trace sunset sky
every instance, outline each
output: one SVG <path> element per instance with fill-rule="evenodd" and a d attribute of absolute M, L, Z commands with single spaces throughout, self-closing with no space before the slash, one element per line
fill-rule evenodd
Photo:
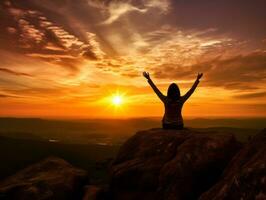
<path fill-rule="evenodd" d="M 169 83 L 176 82 L 179 86 L 183 95 L 193 83 L 198 72 L 204 73 L 200 85 L 184 107 L 183 113 L 185 117 L 233 117 L 237 116 L 246 117 L 266 117 L 266 0 L 260 0 L 143 0 L 0 0 L 0 116 L 32 117 L 89 118 L 133 117 L 162 116 L 164 107 L 141 75 L 144 70 L 150 72 L 151 77 L 165 95 Z M 122 105 L 117 105 L 112 102 L 114 95 L 122 96 Z"/>

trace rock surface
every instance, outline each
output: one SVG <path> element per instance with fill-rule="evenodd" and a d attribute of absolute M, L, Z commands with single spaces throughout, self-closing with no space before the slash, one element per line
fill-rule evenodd
<path fill-rule="evenodd" d="M 85 193 L 82 199 L 83 200 L 97 200 L 99 199 L 99 195 L 101 191 L 101 188 L 98 187 L 93 185 L 89 185 L 85 187 Z"/>
<path fill-rule="evenodd" d="M 222 173 L 225 167 L 234 155 L 239 150 L 240 145 L 235 139 L 233 135 L 225 134 L 223 135 L 212 132 L 206 133 L 200 133 L 190 130 L 184 130 L 180 131 L 174 130 L 153 129 L 139 132 L 128 140 L 121 148 L 117 156 L 110 169 L 111 175 L 111 181 L 110 188 L 113 194 L 115 200 L 125 199 L 129 200 L 134 199 L 141 199 L 150 200 L 159 199 L 169 200 L 188 199 L 197 199 L 201 193 L 207 190 L 210 186 L 214 184 Z"/>
<path fill-rule="evenodd" d="M 252 200 L 266 200 L 266 129 L 265 129 L 255 137 L 235 156 L 226 169 L 220 181 L 213 187 L 208 191 L 201 196 L 200 200 L 207 200 L 211 199 L 216 200 L 235 199 Z"/>
<path fill-rule="evenodd" d="M 84 195 L 82 200 L 111 200 L 112 198 L 111 194 L 109 190 L 109 186 L 107 185 L 89 185 L 84 188 L 85 190 Z"/>
<path fill-rule="evenodd" d="M 0 183 L 0 199 L 17 200 L 31 200 L 64 199 L 76 199 L 80 194 L 82 187 L 84 183 L 87 179 L 87 173 L 86 171 L 75 168 L 65 161 L 59 158 L 52 157 L 44 160 L 36 164 L 30 166 L 20 171 L 14 175 L 6 179 Z"/>

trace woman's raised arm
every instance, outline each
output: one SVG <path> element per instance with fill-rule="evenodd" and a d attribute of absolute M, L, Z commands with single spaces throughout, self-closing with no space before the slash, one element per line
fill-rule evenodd
<path fill-rule="evenodd" d="M 148 72 L 143 72 L 143 76 L 148 80 L 148 82 L 154 91 L 161 100 L 162 101 L 166 100 L 165 99 L 165 97 L 153 82 L 150 77 Z"/>
<path fill-rule="evenodd" d="M 203 73 L 198 73 L 197 79 L 196 80 L 190 90 L 183 96 L 183 100 L 186 101 L 193 93 L 197 87 L 199 83 L 200 78 L 203 76 Z"/>

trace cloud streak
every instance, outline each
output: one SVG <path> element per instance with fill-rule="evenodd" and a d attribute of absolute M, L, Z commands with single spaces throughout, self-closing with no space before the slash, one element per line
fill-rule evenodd
<path fill-rule="evenodd" d="M 14 96 L 4 94 L 0 94 L 0 98 L 14 98 Z"/>
<path fill-rule="evenodd" d="M 235 98 L 246 99 L 251 99 L 255 98 L 254 99 L 266 97 L 266 92 L 257 92 L 255 93 L 248 93 L 236 95 L 234 96 Z"/>
<path fill-rule="evenodd" d="M 4 68 L 0 68 L 0 72 L 6 73 L 11 75 L 20 76 L 26 76 L 30 77 L 33 76 L 27 73 L 20 72 L 14 71 L 10 69 Z"/>
<path fill-rule="evenodd" d="M 88 5 L 95 8 L 99 9 L 101 12 L 108 16 L 106 20 L 101 23 L 101 24 L 105 25 L 109 25 L 129 14 L 134 12 L 142 14 L 147 12 L 151 9 L 156 9 L 160 11 L 160 13 L 167 13 L 169 9 L 171 3 L 167 0 L 144 0 L 139 2 L 141 3 L 137 6 L 133 4 L 133 1 L 127 1 L 123 0 L 117 1 L 104 1 L 92 0 L 88 0 Z"/>
<path fill-rule="evenodd" d="M 148 10 L 144 9 L 141 9 L 134 6 L 128 3 L 120 2 L 114 2 L 116 3 L 111 2 L 108 7 L 109 18 L 105 20 L 102 24 L 110 24 L 114 22 L 123 16 L 131 12 L 135 12 L 144 13 Z"/>

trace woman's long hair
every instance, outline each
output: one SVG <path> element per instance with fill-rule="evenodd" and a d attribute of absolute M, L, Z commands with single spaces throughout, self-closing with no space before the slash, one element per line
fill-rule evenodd
<path fill-rule="evenodd" d="M 171 85 L 170 83 L 167 93 L 167 97 L 172 100 L 175 101 L 179 100 L 180 98 L 180 90 L 177 84 L 173 83 Z"/>

